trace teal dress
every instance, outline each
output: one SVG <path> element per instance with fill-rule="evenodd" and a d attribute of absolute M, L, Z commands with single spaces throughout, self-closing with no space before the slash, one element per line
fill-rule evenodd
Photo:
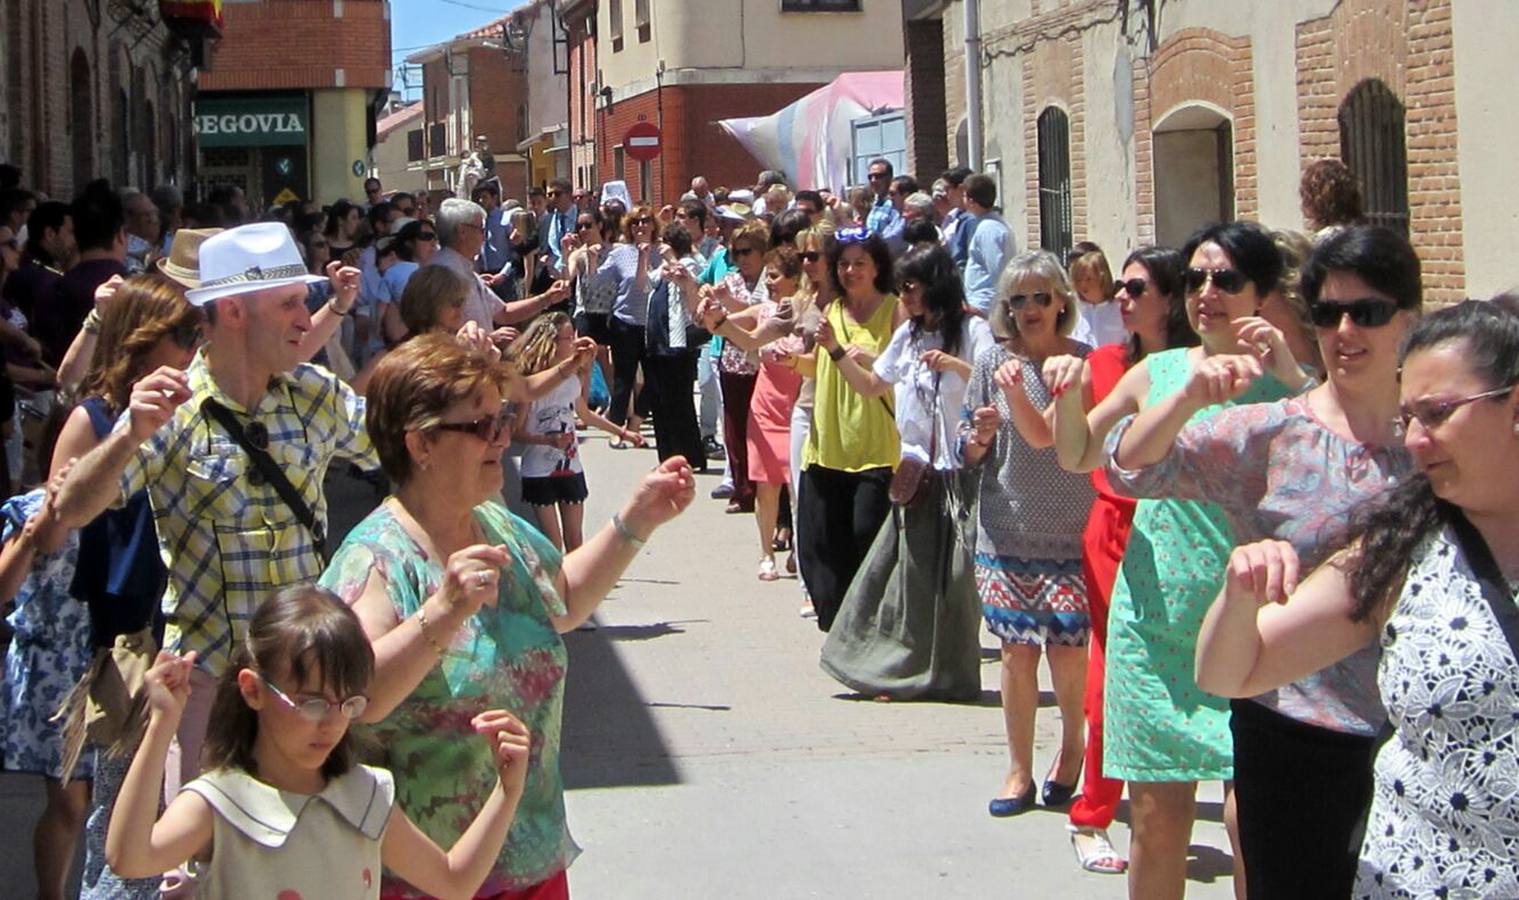
<path fill-rule="evenodd" d="M 1211 503 L 1171 499 L 1139 500 L 1131 535 L 1114 588 L 1109 624 L 1104 710 L 1105 728 L 1103 774 L 1133 783 L 1230 779 L 1233 775 L 1233 753 L 1228 700 L 1200 691 L 1194 677 L 1194 654 L 1202 619 L 1223 585 L 1225 566 L 1236 541 L 1223 511 Z M 1180 391 L 1193 370 L 1185 347 L 1150 355 L 1145 361 L 1151 384 L 1145 405 L 1151 405 Z M 1258 379 L 1233 405 L 1276 401 L 1292 393 L 1280 381 L 1268 376 Z M 1217 404 L 1199 411 L 1189 422 L 1194 423 L 1215 415 L 1226 406 Z"/>
<path fill-rule="evenodd" d="M 488 544 L 507 546 L 512 562 L 503 570 L 497 604 L 484 606 L 455 633 L 441 661 L 388 717 L 368 730 L 381 754 L 372 761 L 394 773 L 398 803 L 425 834 L 443 847 L 451 847 L 470 824 L 498 780 L 490 745 L 469 725 L 473 715 L 501 707 L 517 715 L 532 731 L 529 767 L 523 796 L 500 856 L 477 896 L 530 888 L 563 872 L 579 852 L 567 829 L 559 756 L 563 696 L 568 654 L 550 616 L 566 612 L 554 582 L 562 561 L 559 551 L 526 522 L 493 501 L 473 510 Z M 360 596 L 372 572 L 383 578 L 398 618 L 410 617 L 442 581 L 445 561 L 430 558 L 402 527 L 388 505 L 381 505 L 349 533 L 320 582 L 350 604 Z M 386 873 L 384 896 L 424 896 Z"/>

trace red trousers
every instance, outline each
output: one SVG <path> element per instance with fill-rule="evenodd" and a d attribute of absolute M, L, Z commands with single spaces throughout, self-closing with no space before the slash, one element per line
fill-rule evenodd
<path fill-rule="evenodd" d="M 1091 510 L 1083 538 L 1083 573 L 1086 583 L 1092 629 L 1089 644 L 1089 663 L 1084 701 L 1087 735 L 1082 788 L 1069 813 L 1070 824 L 1080 827 L 1107 828 L 1114 818 L 1123 793 L 1123 782 L 1105 777 L 1102 772 L 1105 650 L 1109 612 L 1113 589 L 1130 532 L 1135 507 L 1133 502 L 1115 501 L 1100 494 Z"/>
<path fill-rule="evenodd" d="M 506 891 L 490 895 L 477 895 L 476 900 L 569 900 L 569 893 L 567 877 L 567 871 L 561 871 L 559 874 L 529 888 L 517 891 Z M 394 900 L 402 895 L 382 893 L 381 900 Z"/>

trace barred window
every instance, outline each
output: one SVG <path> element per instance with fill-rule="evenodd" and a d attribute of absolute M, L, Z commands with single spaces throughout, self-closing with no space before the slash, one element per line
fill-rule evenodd
<path fill-rule="evenodd" d="M 1379 79 L 1367 79 L 1352 89 L 1341 106 L 1338 116 L 1342 160 L 1356 176 L 1361 192 L 1365 216 L 1368 222 L 1386 226 L 1406 234 L 1409 227 L 1408 187 L 1405 136 L 1405 108 L 1394 93 Z"/>
<path fill-rule="evenodd" d="M 1039 115 L 1037 122 L 1039 202 L 1041 229 L 1040 246 L 1062 258 L 1073 244 L 1073 227 L 1068 118 L 1065 111 L 1051 105 Z"/>

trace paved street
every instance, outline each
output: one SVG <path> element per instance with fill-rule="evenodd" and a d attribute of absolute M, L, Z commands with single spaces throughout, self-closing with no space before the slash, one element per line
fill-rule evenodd
<path fill-rule="evenodd" d="M 654 537 L 599 613 L 600 630 L 569 635 L 572 660 L 564 732 L 564 766 L 572 830 L 585 851 L 570 873 L 577 898 L 710 898 L 1123 897 L 1124 879 L 1079 873 L 1067 842 L 1063 815 L 1040 810 L 1009 821 L 988 818 L 984 806 L 1004 774 L 1005 758 L 992 640 L 984 638 L 983 695 L 979 704 L 884 704 L 853 698 L 817 668 L 820 632 L 797 615 L 799 590 L 794 579 L 767 584 L 756 581 L 753 518 L 723 515 L 721 503 L 706 498 L 717 477 L 703 476 L 693 509 Z M 0 877 L 6 897 L 31 897 L 30 829 L 41 799 L 37 779 L 0 774 L 0 818 L 10 839 L 0 843 Z M 584 453 L 592 494 L 586 521 L 597 528 L 655 458 L 651 451 L 610 451 L 599 434 L 587 440 Z M 1218 786 L 1203 790 L 1188 896 L 1231 897 L 1227 843 L 1219 819 Z M 1041 774 L 1053 759 L 1059 716 L 1046 694 L 1036 755 Z M 343 490 L 334 520 L 351 523 L 368 495 L 353 487 Z M 1120 824 L 1112 834 L 1122 848 L 1128 833 Z"/>

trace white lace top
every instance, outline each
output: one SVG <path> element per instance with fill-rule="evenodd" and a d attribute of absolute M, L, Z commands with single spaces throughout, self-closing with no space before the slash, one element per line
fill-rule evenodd
<path fill-rule="evenodd" d="M 1447 529 L 1428 539 L 1416 553 L 1396 608 L 1382 632 L 1378 686 L 1395 732 L 1376 757 L 1374 797 L 1354 893 L 1357 898 L 1430 897 L 1519 898 L 1519 711 L 1519 665 L 1453 534 Z"/>

